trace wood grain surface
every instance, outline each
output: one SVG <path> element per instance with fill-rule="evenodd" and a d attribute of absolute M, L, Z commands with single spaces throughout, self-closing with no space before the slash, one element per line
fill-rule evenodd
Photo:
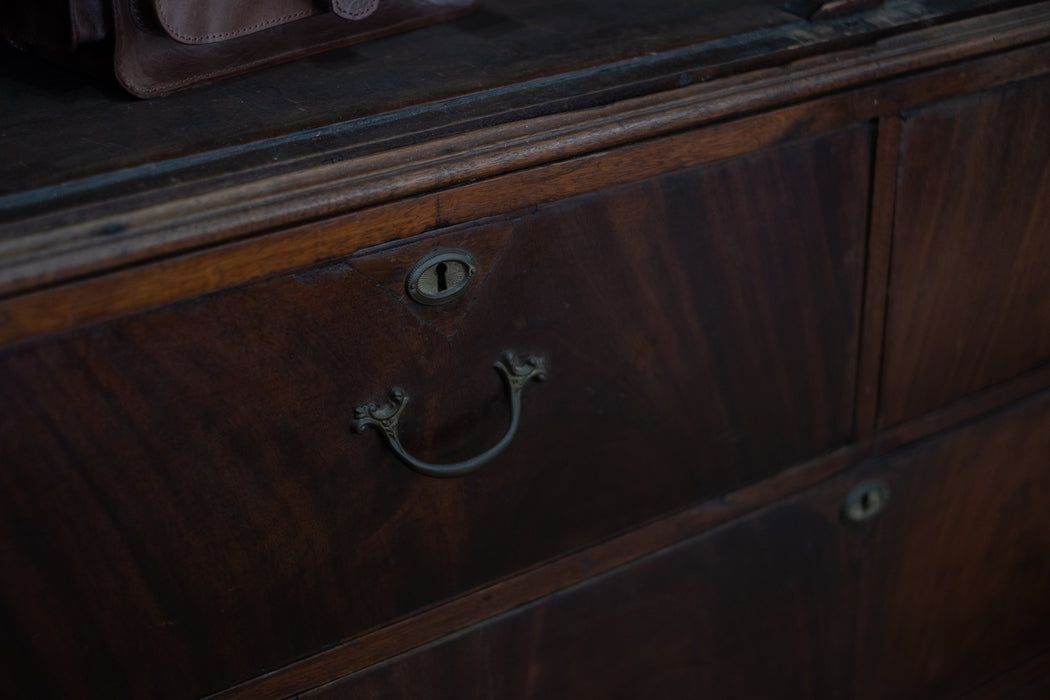
<path fill-rule="evenodd" d="M 428 30 L 425 46 L 448 43 L 451 51 L 408 76 L 377 75 L 412 56 L 408 35 L 314 60 L 307 82 L 290 66 L 228 83 L 238 101 L 212 87 L 155 108 L 79 82 L 40 87 L 20 59 L 0 68 L 0 86 L 18 82 L 0 116 L 0 324 L 0 695 L 16 698 L 350 697 L 582 697 L 952 697 L 982 686 L 986 696 L 1046 688 L 1050 537 L 1045 516 L 1050 397 L 1024 398 L 1050 385 L 1048 246 L 1050 3 L 894 1 L 863 15 L 800 25 L 776 3 L 703 0 L 708 26 L 688 3 L 604 3 L 608 17 L 565 39 L 600 2 L 488 4 L 474 18 Z M 352 409 L 400 385 L 413 397 L 401 425 L 407 449 L 430 462 L 464 459 L 494 443 L 507 427 L 506 397 L 491 363 L 506 349 L 548 357 L 549 381 L 526 387 L 520 433 L 507 453 L 478 474 L 452 482 L 419 477 L 397 461 L 374 432 L 351 434 Z M 443 247 L 468 248 L 479 261 L 480 277 L 459 302 L 422 308 L 405 297 L 404 275 L 420 256 Z M 841 499 L 860 480 L 883 478 L 893 491 L 888 512 L 862 527 L 841 522 Z M 902 34 L 907 29 L 1017 4 L 1024 7 Z M 364 76 L 367 99 L 337 90 L 348 74 Z M 496 50 L 492 73 L 477 77 L 477 47 Z M 529 36 L 535 60 L 514 59 Z"/>
<path fill-rule="evenodd" d="M 348 640 L 329 649 L 211 696 L 212 700 L 256 700 L 260 698 L 282 699 L 327 683 L 414 648 L 419 647 L 578 584 L 735 519 L 746 516 L 810 487 L 865 459 L 872 459 L 949 431 L 1014 402 L 1030 397 L 1048 385 L 1049 368 L 994 387 L 918 419 L 803 463 L 741 489 L 696 504 L 602 542 L 404 618 L 398 622 Z M 1012 670 L 975 689 L 975 698 L 992 700 L 1018 688 L 1038 687 L 1038 679 L 1050 666 L 1050 652 Z"/>
<path fill-rule="evenodd" d="M 1050 132 L 1045 128 L 1050 115 L 1050 79 L 1040 78 L 908 113 L 903 134 L 887 324 L 880 420 L 884 426 L 895 424 L 1042 365 L 1050 358 L 1050 225 Z"/>
<path fill-rule="evenodd" d="M 998 677 L 963 696 L 961 700 L 1038 700 L 1050 694 L 1050 650 L 1033 658 L 1026 663 Z"/>
<path fill-rule="evenodd" d="M 469 227 L 91 328 L 79 333 L 11 348 L 1 359 L 3 491 L 12 495 L 0 519 L 4 572 L 0 604 L 23 658 L 11 672 L 23 694 L 178 697 L 217 691 L 441 600 L 614 534 L 674 509 L 747 484 L 850 440 L 872 133 L 859 127 L 799 144 L 545 206 L 523 219 Z M 430 461 L 451 461 L 476 454 L 506 430 L 506 405 L 492 362 L 506 349 L 549 356 L 550 380 L 526 389 L 520 436 L 505 458 L 466 480 L 434 481 L 407 471 L 374 434 L 350 435 L 352 409 L 400 384 L 413 398 L 401 425 L 409 451 Z M 485 267 L 476 289 L 447 310 L 412 308 L 391 270 L 438 246 L 474 247 Z"/>
<path fill-rule="evenodd" d="M 1042 398 L 952 434 L 859 466 L 799 496 L 559 594 L 304 695 L 311 700 L 418 698 L 460 698 L 465 688 L 476 698 L 802 697 L 829 698 L 952 697 L 1022 665 L 1049 649 L 1050 538 L 1042 496 L 1050 487 L 1045 455 L 1050 454 L 1050 396 Z M 875 480 L 887 484 L 891 495 L 885 511 L 863 525 L 843 521 L 841 506 L 851 488 Z M 1034 688 L 1008 697 L 1039 697 L 1038 664 L 997 687 L 1013 691 L 1020 680 Z"/>
<path fill-rule="evenodd" d="M 341 258 L 360 250 L 452 224 L 516 212 L 543 203 L 811 137 L 853 125 L 883 112 L 892 115 L 935 98 L 1044 73 L 1050 62 L 1050 44 L 1037 44 L 1008 54 L 952 66 L 916 76 L 669 136 L 474 182 L 294 228 L 282 230 L 143 265 L 131 265 L 136 256 L 128 251 L 126 241 L 114 240 L 106 250 L 91 249 L 112 264 L 123 262 L 129 266 L 114 272 L 0 300 L 0 343 L 6 344 L 85 325 L 218 290 L 323 261 Z M 258 217 L 256 205 L 241 205 Z M 697 106 L 689 102 L 682 110 L 695 111 Z M 253 219 L 239 223 L 250 231 Z M 456 182 L 446 171 L 444 184 Z M 635 126 L 644 131 L 646 120 Z"/>
<path fill-rule="evenodd" d="M 27 194 L 14 194 L 0 203 L 0 294 L 8 295 L 270 232 L 266 246 L 271 251 L 288 236 L 315 238 L 314 245 L 295 247 L 296 265 L 358 249 L 433 228 L 512 211 L 515 200 L 534 185 L 530 171 L 508 191 L 490 179 L 664 135 L 778 108 L 758 124 L 740 118 L 734 123 L 756 137 L 731 135 L 716 140 L 721 157 L 788 140 L 887 115 L 936 99 L 1045 72 L 1049 63 L 1045 41 L 1050 31 L 1050 3 L 1038 3 L 1003 13 L 929 28 L 861 47 L 805 58 L 806 53 L 777 54 L 787 64 L 725 77 L 708 70 L 676 72 L 682 83 L 583 109 L 570 109 L 554 100 L 553 113 L 520 113 L 497 101 L 497 119 L 475 121 L 473 106 L 449 129 L 413 131 L 413 125 L 391 117 L 396 139 L 340 130 L 297 133 L 294 139 L 212 151 L 176 163 L 154 163 L 122 171 L 119 179 L 68 181 Z M 814 32 L 824 42 L 849 39 L 851 27 L 874 27 L 873 34 L 922 22 L 922 10 L 905 3 L 885 16 L 849 19 L 845 28 L 823 24 L 790 29 L 787 39 Z M 395 201 L 382 230 L 355 227 L 356 213 L 372 214 Z M 400 200 L 421 195 L 417 207 L 406 222 Z M 443 120 L 457 111 L 440 103 L 430 109 Z M 578 193 L 581 186 L 557 182 L 562 191 Z M 532 95 L 525 103 L 534 105 L 552 96 Z M 299 104 L 295 113 L 312 113 L 311 106 Z M 973 65 L 952 65 L 969 58 L 978 59 Z M 387 123 L 365 119 L 369 127 Z M 55 309 L 51 299 L 39 306 Z M 309 224 L 325 219 L 320 229 Z"/>
<path fill-rule="evenodd" d="M 895 208 L 896 186 L 899 159 L 901 120 L 896 116 L 880 118 L 877 126 L 876 143 L 872 180 L 872 197 L 865 277 L 864 306 L 861 352 L 859 363 L 857 403 L 855 426 L 858 439 L 866 439 L 873 435 L 876 428 L 885 336 L 885 323 L 893 234 L 893 216 Z"/>

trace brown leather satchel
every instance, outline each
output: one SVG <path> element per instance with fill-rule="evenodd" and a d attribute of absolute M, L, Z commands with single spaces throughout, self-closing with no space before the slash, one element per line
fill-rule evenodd
<path fill-rule="evenodd" d="M 132 94 L 146 99 L 327 50 L 453 18 L 474 8 L 480 0 L 1 0 L 0 5 L 0 33 L 13 42 L 53 56 L 62 55 L 73 62 L 88 65 L 112 58 L 112 70 L 121 84 Z"/>

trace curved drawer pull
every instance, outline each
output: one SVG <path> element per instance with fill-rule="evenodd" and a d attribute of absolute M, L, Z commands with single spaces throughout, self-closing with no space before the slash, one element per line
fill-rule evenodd
<path fill-rule="evenodd" d="M 351 426 L 355 432 L 360 433 L 370 426 L 376 427 L 385 438 L 391 448 L 404 463 L 421 474 L 434 477 L 454 477 L 467 474 L 480 468 L 503 451 L 512 440 L 518 427 L 521 407 L 521 394 L 526 383 L 533 379 L 541 381 L 546 378 L 546 360 L 541 357 L 530 357 L 523 363 L 518 363 L 513 353 L 507 351 L 494 365 L 504 379 L 508 390 L 511 410 L 511 422 L 507 432 L 499 442 L 483 453 L 465 461 L 449 464 L 430 464 L 417 459 L 405 450 L 398 436 L 398 420 L 410 398 L 400 387 L 390 389 L 388 401 L 381 406 L 373 402 L 356 408 Z"/>

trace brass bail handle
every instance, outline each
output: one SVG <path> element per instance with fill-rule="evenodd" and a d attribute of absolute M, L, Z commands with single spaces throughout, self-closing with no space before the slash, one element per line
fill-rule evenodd
<path fill-rule="evenodd" d="M 543 381 L 546 377 L 546 358 L 532 356 L 519 363 L 514 353 L 506 351 L 493 366 L 503 378 L 507 387 L 511 411 L 510 427 L 500 441 L 481 454 L 461 462 L 446 464 L 431 464 L 415 458 L 405 450 L 398 435 L 398 421 L 410 397 L 398 386 L 390 390 L 388 399 L 382 406 L 372 402 L 355 408 L 351 428 L 357 433 L 361 433 L 369 426 L 375 427 L 384 436 L 392 451 L 409 467 L 426 476 L 445 478 L 462 476 L 477 470 L 501 453 L 510 443 L 518 429 L 521 407 L 521 396 L 524 386 L 531 380 Z"/>

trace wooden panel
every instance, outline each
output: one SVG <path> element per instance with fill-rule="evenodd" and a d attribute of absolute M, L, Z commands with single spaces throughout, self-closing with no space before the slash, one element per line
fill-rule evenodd
<path fill-rule="evenodd" d="M 1050 649 L 1049 651 L 965 696 L 960 700 L 1039 700 L 1050 696 Z"/>
<path fill-rule="evenodd" d="M 376 630 L 358 636 L 274 672 L 239 685 L 211 697 L 218 700 L 282 699 L 327 683 L 535 601 L 738 518 L 744 517 L 820 482 L 865 459 L 873 459 L 970 421 L 1031 395 L 1050 378 L 1050 366 L 1042 371 L 1007 383 L 879 435 L 876 440 L 855 443 L 803 463 L 744 488 L 690 506 L 609 539 L 450 600 Z M 1050 648 L 1047 653 L 980 687 L 974 697 L 984 700 L 998 699 L 1023 686 L 1037 694 L 1041 678 L 1050 668 Z"/>
<path fill-rule="evenodd" d="M 731 524 L 439 643 L 424 647 L 300 697 L 311 700 L 462 697 L 465 689 L 475 698 L 694 698 L 699 697 L 950 698 L 1021 664 L 1050 646 L 1050 529 L 1043 496 L 1050 491 L 1050 395 L 941 439 L 862 465 L 755 516 Z M 843 499 L 858 483 L 879 479 L 891 488 L 885 512 L 862 525 L 847 523 L 840 516 Z"/>
<path fill-rule="evenodd" d="M 848 441 L 851 430 L 871 135 L 865 126 L 815 140 L 542 207 L 519 221 L 498 221 L 443 232 L 407 244 L 105 324 L 74 334 L 9 348 L 0 361 L 0 449 L 8 458 L 0 482 L 6 501 L 0 513 L 0 608 L 21 655 L 9 682 L 30 695 L 182 697 L 220 690 L 414 610 L 611 535 L 694 501 L 724 493 Z M 474 455 L 506 430 L 506 406 L 492 362 L 507 348 L 550 357 L 549 382 L 527 388 L 520 434 L 506 456 L 470 478 L 444 481 L 417 476 L 394 459 L 375 434 L 351 435 L 348 422 L 354 408 L 399 384 L 413 397 L 402 423 L 408 449 L 432 462 Z M 423 308 L 404 300 L 403 279 L 411 262 L 437 246 L 470 248 L 482 266 L 477 287 L 450 308 Z"/>
<path fill-rule="evenodd" d="M 893 217 L 900 144 L 901 120 L 895 117 L 879 119 L 876 138 L 877 146 L 873 172 L 871 214 L 866 264 L 861 353 L 858 380 L 858 391 L 855 427 L 858 439 L 863 440 L 871 437 L 876 429 L 881 370 L 883 361 L 886 303 L 892 247 Z"/>
<path fill-rule="evenodd" d="M 857 633 L 857 697 L 955 697 L 978 683 L 1014 667 L 1050 647 L 1050 525 L 1044 495 L 1050 492 L 1050 402 L 1045 393 L 1039 400 L 959 432 L 956 436 L 886 460 L 887 478 L 893 491 L 892 513 L 871 534 L 860 551 L 864 566 L 859 592 L 863 613 Z"/>
<path fill-rule="evenodd" d="M 902 138 L 902 156 L 888 313 L 881 418 L 883 425 L 893 425 L 1044 364 L 1050 356 L 1050 236 L 1050 131 L 1045 127 L 1050 116 L 1050 79 L 1043 78 L 927 108 L 907 116 Z"/>

